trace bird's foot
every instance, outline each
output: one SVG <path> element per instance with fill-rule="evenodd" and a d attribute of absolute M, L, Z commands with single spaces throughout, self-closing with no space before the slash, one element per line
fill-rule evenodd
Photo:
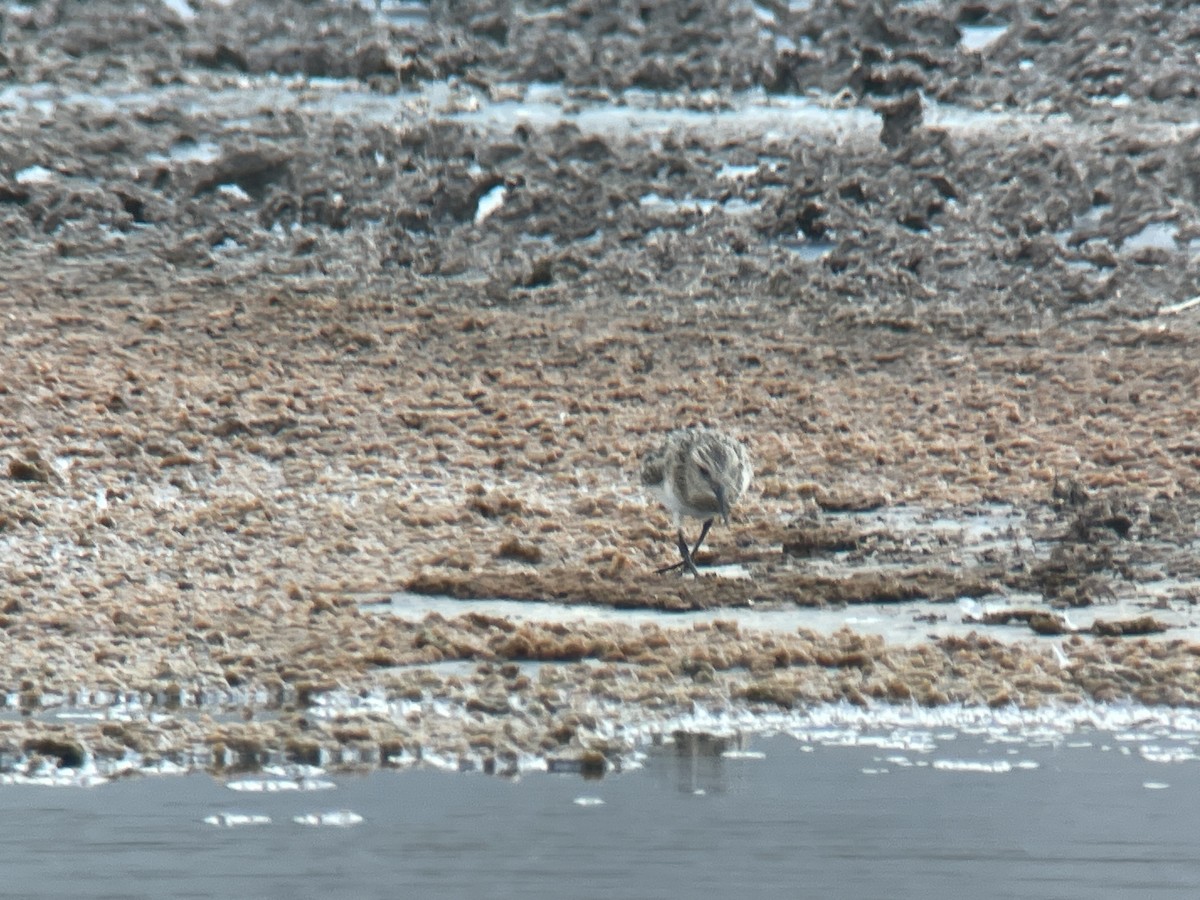
<path fill-rule="evenodd" d="M 656 569 L 654 574 L 663 574 L 674 571 L 679 570 L 681 575 L 691 574 L 697 577 L 700 577 L 700 572 L 694 563 L 689 560 L 686 564 L 682 561 Z"/>

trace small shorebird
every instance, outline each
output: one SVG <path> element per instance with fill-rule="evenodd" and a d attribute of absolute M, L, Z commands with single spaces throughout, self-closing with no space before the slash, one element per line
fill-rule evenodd
<path fill-rule="evenodd" d="M 748 453 L 739 441 L 720 431 L 704 428 L 687 428 L 671 432 L 662 446 L 645 455 L 640 472 L 641 483 L 659 498 L 672 515 L 682 562 L 656 570 L 660 573 L 680 568 L 686 573 L 699 574 L 693 560 L 718 514 L 727 524 L 730 510 L 749 485 L 752 474 Z M 703 520 L 699 537 L 690 552 L 683 532 L 683 520 L 686 516 Z"/>

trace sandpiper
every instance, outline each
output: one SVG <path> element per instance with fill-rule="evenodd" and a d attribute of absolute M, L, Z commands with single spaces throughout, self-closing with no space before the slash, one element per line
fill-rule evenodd
<path fill-rule="evenodd" d="M 641 483 L 657 496 L 671 513 L 677 532 L 677 542 L 682 558 L 681 562 L 656 570 L 660 573 L 680 568 L 686 573 L 699 574 L 694 562 L 694 558 L 718 514 L 727 524 L 730 510 L 750 484 L 752 473 L 748 453 L 741 442 L 718 430 L 696 427 L 672 431 L 663 444 L 644 458 L 640 471 Z M 703 520 L 699 537 L 690 552 L 683 532 L 683 520 L 686 516 Z"/>

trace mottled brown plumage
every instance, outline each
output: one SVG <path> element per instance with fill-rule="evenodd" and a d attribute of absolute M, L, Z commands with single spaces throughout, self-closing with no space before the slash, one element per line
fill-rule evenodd
<path fill-rule="evenodd" d="M 718 430 L 703 428 L 673 430 L 662 445 L 645 456 L 640 473 L 641 483 L 657 496 L 671 513 L 677 530 L 677 541 L 682 559 L 681 563 L 658 570 L 667 571 L 681 567 L 683 571 L 698 574 L 693 559 L 716 517 L 721 516 L 727 523 L 730 510 L 751 483 L 752 469 L 747 451 L 739 441 Z M 694 547 L 689 551 L 683 532 L 683 520 L 688 517 L 704 520 L 701 533 Z"/>

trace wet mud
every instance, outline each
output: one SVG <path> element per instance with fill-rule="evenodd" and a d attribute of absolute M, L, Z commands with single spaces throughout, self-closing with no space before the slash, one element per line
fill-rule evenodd
<path fill-rule="evenodd" d="M 0 313 L 0 609 L 3 766 L 127 759 L 252 768 L 272 759 L 376 764 L 418 753 L 462 754 L 497 769 L 521 755 L 601 762 L 622 753 L 621 722 L 694 708 L 796 708 L 827 702 L 1019 705 L 1120 701 L 1196 705 L 1200 384 L 1200 216 L 1189 13 L 1154 14 L 1135 4 L 919 6 L 678 3 L 645 8 L 584 3 L 513 13 L 507 4 L 143 4 L 12 5 L 0 13 Z M 755 483 L 729 525 L 717 524 L 697 562 L 746 577 L 655 576 L 674 554 L 668 516 L 636 488 L 637 459 L 671 426 L 713 423 L 740 434 L 755 456 Z M 764 633 L 721 622 L 721 610 L 925 603 L 916 614 L 978 624 L 978 633 L 901 646 L 851 631 Z M 362 599 L 399 592 L 663 612 L 663 624 L 520 622 L 481 615 L 379 616 Z M 672 627 L 670 612 L 717 610 L 713 622 Z"/>

